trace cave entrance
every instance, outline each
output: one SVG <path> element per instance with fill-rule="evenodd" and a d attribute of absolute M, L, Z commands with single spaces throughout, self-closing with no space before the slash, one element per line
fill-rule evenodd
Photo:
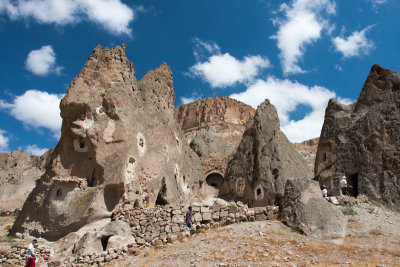
<path fill-rule="evenodd" d="M 104 251 L 106 251 L 108 243 L 108 241 L 111 236 L 110 234 L 109 236 L 105 236 L 101 237 L 101 242 L 103 250 Z"/>
<path fill-rule="evenodd" d="M 209 186 L 213 188 L 213 195 L 216 197 L 218 197 L 222 195 L 224 190 L 223 189 L 224 183 L 224 179 L 222 175 L 218 173 L 210 173 L 206 178 L 206 182 Z"/>
<path fill-rule="evenodd" d="M 167 189 L 165 181 L 165 177 L 164 176 L 161 183 L 161 187 L 159 192 L 157 196 L 156 202 L 155 204 L 157 205 L 164 206 L 168 204 L 167 197 Z"/>
<path fill-rule="evenodd" d="M 105 186 L 104 191 L 104 200 L 108 211 L 112 211 L 118 203 L 122 197 L 125 191 L 124 188 L 124 184 L 120 183 L 122 184 L 109 184 Z"/>
<path fill-rule="evenodd" d="M 358 173 L 356 172 L 354 173 L 346 174 L 348 186 L 349 184 L 351 187 L 352 188 L 348 188 L 349 195 L 355 197 L 359 196 L 358 195 Z"/>

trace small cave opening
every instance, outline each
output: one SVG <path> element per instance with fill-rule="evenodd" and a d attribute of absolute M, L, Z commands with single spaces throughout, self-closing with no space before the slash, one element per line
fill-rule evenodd
<path fill-rule="evenodd" d="M 112 211 L 118 203 L 123 195 L 125 191 L 123 182 L 119 184 L 109 184 L 105 186 L 104 191 L 104 200 L 108 211 Z"/>
<path fill-rule="evenodd" d="M 139 142 L 139 146 L 143 148 L 144 146 L 144 142 L 143 138 L 140 138 Z"/>
<path fill-rule="evenodd" d="M 111 236 L 110 234 L 109 236 L 105 236 L 101 237 L 101 242 L 103 250 L 104 251 L 106 251 L 108 243 L 108 241 Z"/>
<path fill-rule="evenodd" d="M 161 183 L 162 184 L 157 196 L 156 203 L 154 204 L 162 206 L 168 205 L 168 201 L 166 200 L 167 196 L 167 189 L 165 181 L 165 180 L 164 176 Z"/>
<path fill-rule="evenodd" d="M 275 181 L 279 176 L 279 170 L 275 168 L 275 169 L 272 170 L 272 174 L 273 174 Z"/>
<path fill-rule="evenodd" d="M 62 195 L 62 190 L 60 187 L 56 192 L 56 196 L 59 197 Z"/>
<path fill-rule="evenodd" d="M 224 181 L 223 177 L 219 174 L 217 173 L 213 173 L 209 175 L 208 175 L 206 179 L 206 181 L 208 185 L 213 187 L 217 189 L 219 189 L 222 185 Z"/>
<path fill-rule="evenodd" d="M 135 163 L 135 159 L 132 157 L 129 158 L 129 163 L 131 164 Z"/>
<path fill-rule="evenodd" d="M 140 204 L 138 199 L 136 199 L 134 203 L 134 208 L 140 208 Z"/>
<path fill-rule="evenodd" d="M 256 193 L 258 197 L 259 196 L 262 194 L 261 188 L 257 188 L 257 189 Z"/>
<path fill-rule="evenodd" d="M 325 151 L 323 154 L 323 161 L 326 161 L 327 159 L 327 155 Z"/>
<path fill-rule="evenodd" d="M 85 146 L 85 142 L 81 141 L 79 144 L 80 148 L 84 148 Z"/>

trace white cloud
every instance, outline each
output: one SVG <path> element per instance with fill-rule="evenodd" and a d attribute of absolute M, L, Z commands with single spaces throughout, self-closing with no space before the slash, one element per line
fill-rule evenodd
<path fill-rule="evenodd" d="M 25 64 L 26 69 L 37 75 L 43 76 L 53 72 L 59 75 L 62 67 L 56 65 L 56 56 L 52 46 L 46 45 L 37 50 L 32 50 L 28 55 Z"/>
<path fill-rule="evenodd" d="M 200 77 L 210 84 L 213 87 L 224 87 L 231 86 L 237 83 L 243 83 L 251 81 L 259 74 L 260 70 L 270 67 L 270 63 L 268 59 L 259 55 L 253 56 L 246 56 L 241 60 L 239 60 L 227 53 L 221 54 L 219 46 L 212 42 L 204 42 L 197 38 L 195 38 L 194 56 L 198 62 L 204 55 L 202 54 L 205 53 L 211 54 L 205 61 L 196 63 L 196 64 L 190 67 L 189 71 L 191 75 Z"/>
<path fill-rule="evenodd" d="M 306 72 L 299 66 L 299 62 L 302 58 L 307 46 L 320 38 L 322 30 L 325 29 L 329 32 L 333 29 L 322 15 L 326 13 L 331 14 L 335 14 L 335 2 L 328 0 L 294 0 L 290 6 L 286 4 L 281 4 L 280 11 L 284 12 L 285 16 L 284 18 L 276 18 L 273 20 L 274 24 L 278 24 L 279 28 L 276 34 L 270 38 L 277 39 L 277 45 L 280 50 L 280 54 L 281 64 L 285 75 L 300 73 Z"/>
<path fill-rule="evenodd" d="M 197 61 L 201 61 L 205 58 L 206 58 L 210 55 L 216 55 L 220 54 L 220 47 L 214 42 L 209 42 L 203 41 L 197 37 L 196 36 L 193 40 L 194 47 L 193 48 L 193 53 L 196 60 Z"/>
<path fill-rule="evenodd" d="M 39 156 L 42 155 L 50 149 L 46 148 L 41 148 L 36 145 L 30 145 L 26 146 L 24 150 L 29 154 L 31 155 L 35 155 Z"/>
<path fill-rule="evenodd" d="M 12 116 L 21 121 L 27 126 L 31 126 L 35 128 L 46 128 L 52 131 L 55 138 L 57 138 L 60 134 L 62 120 L 60 116 L 60 112 L 59 105 L 63 95 L 59 94 L 50 94 L 46 92 L 35 90 L 28 90 L 23 95 L 14 97 L 13 103 L 7 103 L 0 99 L 0 108 L 9 110 Z"/>
<path fill-rule="evenodd" d="M 8 148 L 8 146 L 9 138 L 5 136 L 6 132 L 4 130 L 0 129 L 0 152 L 6 151 Z"/>
<path fill-rule="evenodd" d="M 283 80 L 271 76 L 264 80 L 258 80 L 243 92 L 229 96 L 250 105 L 255 108 L 266 99 L 269 99 L 276 108 L 281 122 L 281 129 L 286 134 L 290 141 L 295 142 L 299 142 L 320 136 L 321 131 L 324 119 L 325 109 L 330 98 L 335 98 L 336 93 L 324 87 L 318 86 L 309 87 L 300 83 L 291 81 L 287 79 Z M 311 110 L 301 119 L 296 121 L 290 118 L 290 113 L 295 111 L 301 105 L 308 106 Z"/>
<path fill-rule="evenodd" d="M 12 20 L 23 19 L 32 19 L 39 23 L 48 24 L 64 25 L 77 23 L 83 20 L 88 20 L 101 25 L 109 32 L 115 34 L 126 34 L 130 35 L 131 31 L 129 24 L 134 20 L 134 10 L 130 8 L 119 0 L 22 0 L 18 1 L 6 0 L 0 1 L 0 13 L 5 12 Z"/>
<path fill-rule="evenodd" d="M 371 25 L 367 27 L 360 31 L 354 31 L 350 36 L 346 37 L 336 37 L 332 39 L 334 45 L 336 50 L 337 51 L 342 53 L 344 58 L 348 58 L 356 56 L 360 56 L 363 54 L 367 55 L 374 47 L 374 43 L 366 38 L 366 34 L 371 28 L 376 25 Z"/>
<path fill-rule="evenodd" d="M 387 0 L 366 0 L 371 3 L 373 8 L 376 9 L 379 7 L 377 6 L 384 4 L 388 2 Z"/>
<path fill-rule="evenodd" d="M 197 100 L 202 98 L 202 95 L 197 93 L 198 92 L 193 92 L 191 96 L 189 97 L 181 97 L 180 99 L 182 104 L 187 104 L 192 102 L 197 101 Z"/>

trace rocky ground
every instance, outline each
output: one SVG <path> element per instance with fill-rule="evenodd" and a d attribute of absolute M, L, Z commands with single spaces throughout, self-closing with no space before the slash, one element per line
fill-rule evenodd
<path fill-rule="evenodd" d="M 212 229 L 175 243 L 164 248 L 154 248 L 143 251 L 141 255 L 120 260 L 107 266 L 400 266 L 400 214 L 368 203 L 360 203 L 352 208 L 345 208 L 348 213 L 356 212 L 356 215 L 348 215 L 348 228 L 346 236 L 342 239 L 332 240 L 319 240 L 311 239 L 289 228 L 278 221 L 270 221 L 236 224 L 216 229 Z"/>
<path fill-rule="evenodd" d="M 348 225 L 347 234 L 343 239 L 329 240 L 317 240 L 309 238 L 284 225 L 279 221 L 270 221 L 241 223 L 208 230 L 163 247 L 145 249 L 139 256 L 131 256 L 113 261 L 104 266 L 244 266 L 400 266 L 400 214 L 368 203 L 360 203 L 351 208 L 343 208 L 347 213 L 355 215 L 347 215 Z M 13 221 L 14 217 L 0 217 L 1 232 L 0 241 L 0 249 L 15 245 L 30 242 L 27 240 L 16 239 L 5 236 Z M 55 245 L 41 240 L 41 245 L 48 248 Z"/>

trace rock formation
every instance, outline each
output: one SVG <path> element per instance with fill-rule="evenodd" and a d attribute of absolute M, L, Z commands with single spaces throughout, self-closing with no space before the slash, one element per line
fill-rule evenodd
<path fill-rule="evenodd" d="M 215 97 L 204 99 L 175 108 L 175 116 L 182 128 L 190 146 L 200 158 L 206 177 L 206 182 L 202 186 L 202 195 L 207 196 L 218 197 L 219 193 L 219 186 L 222 182 L 229 160 L 231 160 L 239 145 L 248 120 L 256 113 L 252 107 L 238 101 L 227 97 Z"/>
<path fill-rule="evenodd" d="M 20 152 L 18 149 L 10 153 L 0 153 L 0 212 L 13 212 L 16 210 L 20 210 L 29 194 L 35 186 L 35 182 L 42 176 L 45 170 L 45 167 L 48 161 L 51 150 L 40 156 L 31 156 L 24 152 Z"/>
<path fill-rule="evenodd" d="M 328 188 L 333 194 L 339 194 L 339 178 L 345 174 L 348 178 L 348 183 L 353 186 L 352 195 L 362 194 L 367 195 L 369 199 L 382 202 L 393 208 L 400 209 L 400 140 L 399 136 L 400 128 L 400 75 L 390 70 L 385 69 L 378 65 L 374 65 L 369 73 L 357 102 L 350 105 L 344 105 L 330 99 L 325 115 L 325 119 L 320 139 L 315 165 L 315 172 L 320 184 L 326 184 Z"/>
<path fill-rule="evenodd" d="M 172 73 L 165 63 L 156 69 L 150 71 L 137 83 L 133 63 L 126 58 L 125 45 L 106 50 L 99 46 L 95 49 L 78 76 L 74 79 L 60 105 L 62 121 L 61 138 L 52 155 L 51 160 L 45 172 L 30 195 L 13 227 L 12 232 L 28 232 L 33 235 L 55 240 L 97 219 L 109 218 L 116 205 L 121 202 L 137 207 L 151 207 L 155 205 L 175 204 L 187 202 L 197 194 L 200 180 L 204 177 L 198 157 L 186 144 L 183 134 L 173 116 L 175 95 L 173 89 Z"/>
<path fill-rule="evenodd" d="M 282 221 L 309 236 L 315 238 L 340 238 L 344 237 L 345 231 L 347 224 L 343 214 L 339 208 L 329 203 L 326 199 L 322 198 L 319 183 L 308 178 L 296 178 L 294 179 L 289 179 L 286 184 L 284 197 L 280 208 L 281 212 L 280 216 Z"/>
<path fill-rule="evenodd" d="M 241 142 L 233 158 L 229 163 L 226 174 L 226 181 L 221 188 L 221 194 L 227 197 L 242 201 L 250 206 L 262 206 L 275 204 L 279 205 L 283 196 L 287 179 L 297 177 L 312 177 L 312 173 L 304 160 L 295 149 L 280 129 L 280 124 L 277 112 L 274 106 L 267 100 L 266 100 L 257 108 L 255 116 L 249 122 L 245 131 Z"/>
<path fill-rule="evenodd" d="M 317 150 L 318 149 L 319 137 L 318 138 L 314 138 L 300 143 L 295 143 L 293 144 L 296 149 L 299 153 L 304 159 L 307 163 L 307 164 L 313 172 L 314 171 L 315 161 Z"/>

